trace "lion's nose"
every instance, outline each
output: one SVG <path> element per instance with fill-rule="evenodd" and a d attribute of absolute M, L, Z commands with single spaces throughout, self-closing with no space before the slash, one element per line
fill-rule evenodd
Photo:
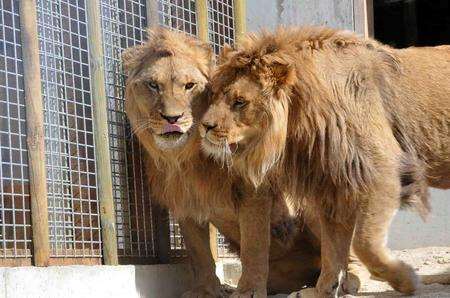
<path fill-rule="evenodd" d="M 217 124 L 207 123 L 209 122 L 203 122 L 202 124 L 206 130 L 207 133 L 210 130 L 215 128 L 216 126 L 217 128 Z"/>
<path fill-rule="evenodd" d="M 165 115 L 161 113 L 161 117 L 168 121 L 171 124 L 175 124 L 178 120 L 180 118 L 184 115 L 182 114 L 174 116 L 171 116 Z"/>

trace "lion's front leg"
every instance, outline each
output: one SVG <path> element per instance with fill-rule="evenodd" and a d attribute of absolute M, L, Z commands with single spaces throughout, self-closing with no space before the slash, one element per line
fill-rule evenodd
<path fill-rule="evenodd" d="M 353 295 L 357 294 L 361 287 L 362 281 L 368 279 L 370 276 L 369 272 L 365 268 L 361 261 L 357 257 L 352 247 L 350 251 L 349 261 L 345 278 L 342 285 L 342 294 L 348 294 Z"/>
<path fill-rule="evenodd" d="M 208 225 L 200 225 L 191 219 L 180 220 L 181 233 L 182 233 L 190 260 L 191 269 L 193 277 L 192 287 L 189 291 L 183 294 L 183 298 L 193 298 L 222 297 L 220 280 L 218 278 L 215 273 L 215 263 L 210 250 L 209 233 Z"/>
<path fill-rule="evenodd" d="M 320 276 L 316 286 L 316 293 L 318 297 L 325 298 L 333 298 L 338 296 L 339 288 L 342 282 L 342 278 L 345 274 L 347 267 L 350 248 L 354 225 L 351 219 L 345 225 L 331 220 L 326 216 L 322 214 L 320 217 L 321 231 L 321 253 L 322 267 Z"/>
<path fill-rule="evenodd" d="M 241 238 L 240 241 L 240 257 L 242 265 L 242 274 L 238 284 L 237 290 L 231 297 L 267 297 L 267 282 L 269 267 L 270 229 L 270 215 L 272 204 L 272 199 L 263 195 L 256 194 L 248 196 L 240 203 L 238 212 Z"/>

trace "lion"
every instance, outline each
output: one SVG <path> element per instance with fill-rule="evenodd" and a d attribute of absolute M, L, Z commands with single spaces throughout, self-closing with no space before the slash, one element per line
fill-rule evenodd
<path fill-rule="evenodd" d="M 374 276 L 386 281 L 397 291 L 407 294 L 415 292 L 418 287 L 418 279 L 412 267 L 392 257 L 385 245 L 388 228 L 394 215 L 401 206 L 409 205 L 425 215 L 429 210 L 427 186 L 450 189 L 450 52 L 447 47 L 427 47 L 396 50 L 371 39 L 363 39 L 351 33 L 325 28 L 305 27 L 300 28 L 280 28 L 275 33 L 264 32 L 246 37 L 238 47 L 223 51 L 216 71 L 211 81 L 213 94 L 212 102 L 199 127 L 204 152 L 224 164 L 230 165 L 230 172 L 246 181 L 241 187 L 250 201 L 266 192 L 269 186 L 277 185 L 289 195 L 293 204 L 303 204 L 315 211 L 320 220 L 322 269 L 316 288 L 318 297 L 335 297 L 341 285 L 341 274 L 346 269 L 350 247 Z M 260 212 L 247 221 L 262 221 Z"/>
<path fill-rule="evenodd" d="M 315 283 L 320 271 L 320 244 L 300 214 L 292 214 L 281 192 L 274 188 L 270 190 L 270 197 L 259 202 L 260 206 L 248 205 L 242 202 L 238 187 L 240 181 L 229 175 L 227 168 L 217 167 L 215 161 L 201 153 L 201 139 L 196 126 L 209 104 L 209 80 L 214 64 L 213 54 L 209 45 L 184 34 L 159 28 L 149 30 L 149 42 L 127 49 L 122 56 L 124 70 L 128 76 L 126 84 L 125 107 L 133 132 L 138 138 L 147 154 L 146 169 L 152 197 L 157 203 L 168 209 L 179 222 L 191 262 L 194 279 L 191 288 L 183 297 L 219 297 L 221 293 L 220 283 L 215 273 L 215 264 L 210 251 L 208 223 L 212 223 L 237 249 L 258 250 L 262 242 L 266 242 L 266 258 L 255 262 L 254 276 L 268 276 L 267 289 L 270 293 L 290 292 Z M 247 225 L 259 234 L 242 235 L 239 229 L 240 222 L 256 213 L 265 213 L 266 222 L 252 222 Z M 270 270 L 264 267 L 265 262 L 269 263 Z M 241 238 L 248 240 L 242 243 Z"/>

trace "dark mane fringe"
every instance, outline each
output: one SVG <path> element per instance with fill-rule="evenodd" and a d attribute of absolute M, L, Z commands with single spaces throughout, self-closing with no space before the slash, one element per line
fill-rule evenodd
<path fill-rule="evenodd" d="M 242 75 L 250 76 L 269 88 L 268 95 L 277 98 L 287 96 L 289 102 L 287 114 L 283 116 L 289 123 L 290 130 L 286 132 L 285 143 L 276 145 L 284 151 L 277 154 L 282 157 L 282 165 L 273 171 L 294 196 L 320 198 L 319 203 L 323 205 L 329 216 L 334 217 L 352 213 L 351 209 L 357 206 L 355 199 L 358 194 L 372 188 L 377 174 L 377 167 L 373 162 L 371 148 L 363 148 L 357 127 L 358 123 L 348 122 L 357 103 L 365 99 L 366 92 L 376 89 L 369 80 L 368 76 L 374 76 L 376 80 L 382 80 L 383 71 L 401 73 L 401 62 L 392 49 L 373 40 L 362 39 L 351 33 L 327 28 L 307 28 L 280 28 L 274 33 L 263 32 L 258 35 L 250 35 L 234 50 L 226 50 L 218 61 L 227 61 L 218 67 L 214 77 L 213 90 L 228 84 Z M 361 53 L 367 54 L 372 63 L 367 70 L 365 65 L 352 69 L 346 80 L 335 80 L 332 75 L 319 72 L 317 66 L 317 57 L 327 55 L 339 63 L 340 59 L 349 54 L 356 56 Z M 427 195 L 418 189 L 404 192 L 405 201 L 415 206 L 427 206 Z M 253 155 L 263 155 L 267 147 L 256 148 L 252 145 Z M 384 109 L 381 95 L 376 108 Z M 277 84 L 280 77 L 287 78 L 285 83 Z M 280 65 L 287 69 L 285 73 L 278 71 Z M 246 162 L 249 169 L 259 166 Z M 262 181 L 264 177 L 259 177 L 255 180 Z M 405 195 L 412 192 L 416 195 Z M 420 177 L 419 171 L 414 172 Z M 287 74 L 291 70 L 293 74 Z M 279 117 L 273 118 L 279 121 Z"/>

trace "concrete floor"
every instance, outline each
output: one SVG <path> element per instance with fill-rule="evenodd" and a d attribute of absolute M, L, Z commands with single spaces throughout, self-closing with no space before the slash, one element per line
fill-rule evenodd
<path fill-rule="evenodd" d="M 422 285 L 416 295 L 408 297 L 427 298 L 441 298 L 450 297 L 450 246 L 448 247 L 429 247 L 425 248 L 409 249 L 393 251 L 393 254 L 413 267 L 426 285 Z M 385 297 L 403 297 L 400 293 L 394 291 L 387 283 L 371 279 L 370 274 L 366 271 L 362 281 L 363 283 L 360 291 L 356 296 L 346 295 L 345 298 L 356 297 L 378 298 Z M 218 267 L 218 274 L 225 283 L 235 286 L 240 276 L 240 265 L 238 261 L 230 259 L 222 262 Z M 307 289 L 299 293 L 283 294 L 282 293 L 270 297 L 275 298 L 314 298 L 313 289 Z"/>
<path fill-rule="evenodd" d="M 414 267 L 425 283 L 435 282 L 437 281 L 447 284 L 434 283 L 421 286 L 415 295 L 407 297 L 420 298 L 445 298 L 450 297 L 450 247 L 431 247 L 427 248 L 423 248 L 403 250 L 394 252 L 398 257 Z M 370 279 L 368 271 L 365 277 L 364 275 L 363 284 L 361 290 L 357 295 L 346 295 L 345 298 L 356 297 L 376 298 L 387 297 L 405 297 L 405 296 L 393 290 L 387 283 Z M 297 293 L 293 293 L 289 295 L 277 295 L 276 298 L 314 298 L 313 289 L 308 289 Z"/>

